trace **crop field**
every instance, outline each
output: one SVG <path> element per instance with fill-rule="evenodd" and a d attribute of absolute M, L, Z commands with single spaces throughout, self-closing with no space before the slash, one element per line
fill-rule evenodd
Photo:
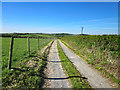
<path fill-rule="evenodd" d="M 90 35 L 86 36 L 80 35 L 79 36 L 75 36 L 63 37 L 61 40 L 61 41 L 78 55 L 80 56 L 90 64 L 103 73 L 104 76 L 108 78 L 112 81 L 116 83 L 120 84 L 120 81 L 118 79 L 118 65 L 119 61 L 118 63 L 119 55 L 120 55 L 119 52 L 119 48 L 118 35 Z"/>
<path fill-rule="evenodd" d="M 4 38 L 3 36 L 2 41 L 2 82 L 3 88 L 8 87 L 8 88 L 15 87 L 17 86 L 15 85 L 19 85 L 16 87 L 25 87 L 23 86 L 35 87 L 35 84 L 40 87 L 40 86 L 42 82 L 42 78 L 40 77 L 30 76 L 30 74 L 34 72 L 34 73 L 38 73 L 39 75 L 40 71 L 45 63 L 46 62 L 42 61 L 43 57 L 45 60 L 45 57 L 40 56 L 38 52 L 38 48 L 37 43 L 38 39 L 36 39 L 30 38 L 30 56 L 28 55 L 27 44 L 27 38 L 14 38 L 13 46 L 13 50 L 12 65 L 11 64 L 12 68 L 13 69 L 8 70 L 9 51 L 10 47 L 10 42 L 11 38 Z M 52 40 L 49 39 L 39 39 L 39 50 L 40 50 Z M 32 83 L 31 82 L 32 80 L 36 81 Z M 24 85 L 25 82 L 27 82 L 27 85 Z M 34 67 L 36 67 L 37 68 L 31 69 Z M 27 70 L 30 70 L 28 73 Z M 36 66 L 34 65 L 37 65 L 37 67 Z M 23 71 L 25 72 L 22 72 Z M 26 79 L 27 78 L 29 79 Z M 41 82 L 38 82 L 39 81 Z"/>

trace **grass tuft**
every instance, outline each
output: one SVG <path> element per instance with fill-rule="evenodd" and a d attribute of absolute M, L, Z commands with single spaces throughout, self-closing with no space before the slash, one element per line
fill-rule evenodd
<path fill-rule="evenodd" d="M 57 46 L 59 54 L 59 56 L 61 60 L 62 66 L 69 78 L 70 77 L 71 77 L 70 80 L 72 84 L 73 88 L 91 88 L 91 87 L 85 77 L 83 77 L 75 67 L 70 61 L 64 53 L 58 41 L 57 42 Z"/>

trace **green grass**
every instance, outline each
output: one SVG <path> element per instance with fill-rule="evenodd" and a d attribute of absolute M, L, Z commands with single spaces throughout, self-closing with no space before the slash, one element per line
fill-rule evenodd
<path fill-rule="evenodd" d="M 30 42 L 31 54 L 32 55 L 28 56 L 27 47 L 27 39 L 23 38 L 16 38 L 14 39 L 13 54 L 12 65 L 12 69 L 8 70 L 10 69 L 7 68 L 8 64 L 9 50 L 10 46 L 10 38 L 2 38 L 2 88 L 33 88 L 40 88 L 42 85 L 44 81 L 43 75 L 44 77 L 43 70 L 46 64 L 46 61 L 45 61 L 47 57 L 42 55 L 39 55 L 37 48 L 37 39 L 30 39 Z M 40 47 L 39 51 L 41 49 L 51 41 L 44 39 L 40 39 Z"/>
<path fill-rule="evenodd" d="M 62 38 L 62 42 L 68 47 L 76 53 L 76 54 L 80 56 L 90 64 L 97 69 L 102 72 L 104 76 L 108 78 L 112 81 L 116 83 L 120 84 L 120 81 L 117 75 L 118 75 L 118 61 L 119 57 L 118 36 L 116 35 L 102 35 L 104 36 L 96 35 L 91 35 L 89 36 L 80 36 L 64 37 Z"/>
<path fill-rule="evenodd" d="M 66 43 L 62 41 L 62 43 L 64 43 L 67 47 L 73 51 L 78 55 L 82 57 L 82 58 L 88 62 L 88 64 L 89 64 L 93 65 L 95 69 L 100 70 L 98 71 L 102 72 L 105 77 L 109 78 L 116 83 L 120 84 L 120 80 L 117 78 L 112 75 L 114 74 L 111 74 L 106 71 L 105 70 L 105 69 L 98 64 L 99 65 L 95 65 L 93 62 L 93 60 L 88 60 L 89 58 L 88 57 L 84 57 L 82 54 L 75 50 L 67 44 Z M 104 61 L 104 63 L 105 63 L 105 62 Z M 100 62 L 100 64 L 101 64 L 101 63 Z M 102 64 L 103 64 L 103 63 L 102 62 Z"/>
<path fill-rule="evenodd" d="M 40 57 L 36 52 L 36 56 L 37 56 L 36 58 L 32 57 L 29 57 L 21 61 L 18 66 L 10 70 L 6 69 L 4 71 L 2 79 L 2 88 L 24 88 L 22 89 L 27 88 L 41 88 L 44 82 L 44 78 L 43 78 L 44 76 L 43 71 L 46 64 L 45 59 L 46 61 L 46 57 L 42 57 L 41 59 L 41 55 Z"/>
<path fill-rule="evenodd" d="M 72 76 L 79 76 L 84 77 L 82 76 L 81 75 L 77 69 L 75 67 L 66 56 L 63 51 L 58 41 L 57 42 L 57 46 L 59 54 L 59 56 L 62 62 L 62 66 L 63 68 L 66 72 L 66 73 L 69 77 Z M 73 88 L 91 88 L 86 79 L 74 77 L 72 78 L 70 78 Z"/>
<path fill-rule="evenodd" d="M 16 38 L 14 39 L 13 50 L 13 54 L 12 63 L 12 67 L 16 62 L 20 61 L 25 58 L 28 57 L 27 44 L 27 39 L 25 38 Z M 2 66 L 3 71 L 5 67 L 6 68 L 7 68 L 9 56 L 10 41 L 11 38 L 2 38 L 2 63 L 3 61 Z M 37 39 L 30 39 L 30 54 L 33 54 L 37 52 Z M 39 43 L 40 47 L 39 49 L 43 48 L 49 41 L 50 40 L 43 39 L 39 39 Z"/>

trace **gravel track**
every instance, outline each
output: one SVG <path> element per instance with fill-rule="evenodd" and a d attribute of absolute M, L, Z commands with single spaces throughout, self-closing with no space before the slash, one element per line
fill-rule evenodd
<path fill-rule="evenodd" d="M 108 80 L 104 80 L 106 79 L 100 75 L 97 70 L 96 70 L 92 68 L 84 61 L 72 51 L 68 48 L 59 40 L 61 46 L 65 54 L 68 58 L 75 66 L 80 73 L 87 78 L 88 78 L 88 81 L 92 88 L 112 88 L 112 86 L 106 81 Z"/>
<path fill-rule="evenodd" d="M 57 40 L 55 40 L 52 45 L 50 51 L 48 58 L 47 65 L 47 70 L 46 68 L 45 72 L 47 75 L 47 79 L 45 81 L 45 86 L 44 84 L 43 88 L 70 88 L 71 86 L 68 80 L 64 78 L 66 78 L 66 76 L 62 68 L 60 59 L 59 59 L 57 47 Z"/>

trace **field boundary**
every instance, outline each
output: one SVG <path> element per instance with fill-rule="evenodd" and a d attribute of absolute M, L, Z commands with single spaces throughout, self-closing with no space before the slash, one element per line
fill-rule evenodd
<path fill-rule="evenodd" d="M 86 64 L 88 63 L 83 60 L 71 50 L 65 45 L 61 42 L 59 41 L 62 47 L 64 52 L 66 55 L 76 67 L 79 72 L 83 75 L 88 78 L 88 81 L 93 88 L 112 88 L 112 87 L 104 77 L 102 77 L 102 75 L 95 69 L 89 66 L 89 64 Z"/>
<path fill-rule="evenodd" d="M 9 38 L 7 37 L 11 38 L 9 37 L 18 38 L 29 38 L 27 37 L 31 38 L 35 38 L 38 39 L 36 38 L 47 39 L 56 39 L 53 37 L 46 37 L 38 36 L 38 37 L 26 36 L 22 37 L 24 36 L 3 36 L 1 35 L 0 37 L 4 37 Z"/>
<path fill-rule="evenodd" d="M 39 54 L 45 56 L 45 55 L 48 49 L 50 49 L 51 45 L 53 44 L 54 40 L 52 41 L 45 46 L 45 47 L 41 49 L 39 53 L 41 53 Z M 49 52 L 48 51 L 48 53 L 49 53 Z"/>
<path fill-rule="evenodd" d="M 113 84 L 115 85 L 113 87 L 118 87 L 118 86 L 120 87 L 120 84 L 119 84 L 120 80 L 114 77 L 111 77 L 111 75 L 109 74 L 110 73 L 104 72 L 104 70 L 101 71 L 101 70 L 99 70 L 99 68 L 96 68 L 94 65 L 90 64 L 87 59 L 90 59 L 87 57 L 87 58 L 85 57 L 72 48 L 69 44 L 66 43 L 65 41 L 62 40 L 60 40 L 64 45 L 67 46 L 70 50 L 73 51 L 77 56 L 81 57 L 84 61 L 87 62 L 89 66 L 90 65 L 91 67 L 98 71 L 105 78 L 108 80 L 108 82 L 112 85 Z M 113 80 L 114 78 L 116 81 Z M 110 77 L 108 78 L 108 77 Z M 116 82 L 116 81 L 118 81 Z M 111 80 L 112 79 L 112 80 Z"/>
<path fill-rule="evenodd" d="M 15 36 L 11 37 L 11 39 L 9 51 L 9 56 L 8 65 L 8 69 L 11 69 L 12 59 L 13 53 L 14 39 L 17 38 L 26 38 L 27 40 L 27 46 L 28 56 L 32 55 L 30 53 L 31 48 L 30 47 L 30 42 L 31 44 L 30 39 L 31 38 L 37 39 L 37 49 L 38 51 L 40 46 L 39 45 L 39 39 L 48 39 L 49 41 L 53 39 L 53 38 L 39 37 L 13 37 Z M 46 44 L 43 42 L 42 42 L 42 43 Z"/>
<path fill-rule="evenodd" d="M 47 55 L 49 54 L 49 50 L 53 42 L 54 41 L 50 41 L 50 42 L 45 44 L 44 47 L 42 45 L 41 49 L 36 52 L 34 53 L 36 54 L 31 54 L 31 56 L 26 58 L 19 62 L 17 66 L 13 67 L 9 70 L 5 69 L 8 71 L 7 74 L 4 75 L 3 80 L 3 88 L 6 89 L 19 88 L 23 88 L 24 90 L 24 87 L 29 88 L 37 88 L 35 89 L 41 88 L 44 83 L 44 78 L 45 80 L 44 73 L 44 69 L 46 66 Z M 39 53 L 42 49 L 43 48 L 44 48 L 43 52 L 41 54 Z"/>

